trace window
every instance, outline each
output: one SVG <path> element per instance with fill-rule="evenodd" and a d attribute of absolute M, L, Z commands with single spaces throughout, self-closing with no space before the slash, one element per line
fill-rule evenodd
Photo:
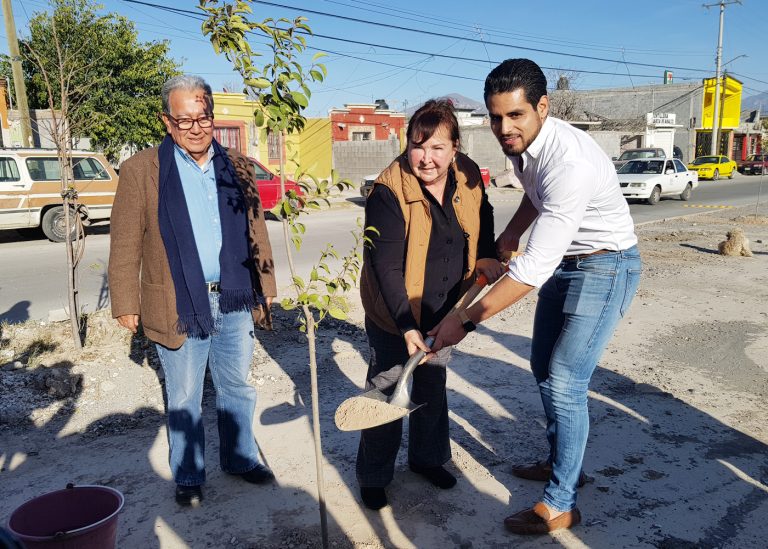
<path fill-rule="evenodd" d="M 239 127 L 214 127 L 214 137 L 216 141 L 224 147 L 233 149 L 241 152 L 240 131 Z"/>
<path fill-rule="evenodd" d="M 60 180 L 60 167 L 58 159 L 53 157 L 47 158 L 40 157 L 36 158 L 30 158 L 26 159 L 26 163 L 30 176 L 33 181 L 53 181 Z"/>
<path fill-rule="evenodd" d="M 61 177 L 60 165 L 57 157 L 38 157 L 36 158 L 28 158 L 26 161 L 27 168 L 33 181 L 59 181 Z M 102 180 L 107 180 L 111 179 L 110 175 L 99 161 L 90 157 L 72 157 L 74 180 L 79 181 Z"/>
<path fill-rule="evenodd" d="M 274 133 L 270 132 L 267 137 L 268 156 L 269 160 L 280 160 L 280 143 L 279 134 Z"/>
<path fill-rule="evenodd" d="M 688 171 L 686 167 L 679 159 L 675 159 L 674 162 L 675 167 L 677 168 L 677 172 L 683 172 Z"/>
<path fill-rule="evenodd" d="M 16 162 L 11 158 L 0 158 L 0 182 L 9 182 L 20 181 L 20 176 Z"/>
<path fill-rule="evenodd" d="M 352 141 L 364 141 L 371 140 L 371 132 L 352 132 Z"/>
<path fill-rule="evenodd" d="M 257 181 L 258 180 L 272 180 L 272 174 L 267 171 L 263 168 L 256 162 L 251 162 L 255 171 Z"/>
<path fill-rule="evenodd" d="M 110 175 L 98 160 L 89 157 L 87 158 L 73 158 L 73 171 L 75 180 L 110 180 Z"/>

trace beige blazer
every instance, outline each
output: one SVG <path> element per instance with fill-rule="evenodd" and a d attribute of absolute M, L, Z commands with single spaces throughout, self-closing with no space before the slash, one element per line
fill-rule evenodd
<path fill-rule="evenodd" d="M 146 335 L 152 340 L 164 346 L 175 349 L 182 345 L 187 336 L 177 333 L 176 324 L 178 319 L 174 286 L 164 245 L 160 234 L 158 217 L 159 171 L 158 148 L 142 150 L 123 163 L 112 212 L 110 235 L 110 254 L 108 272 L 112 313 L 113 317 L 138 313 Z M 249 220 L 249 237 L 259 293 L 271 297 L 277 296 L 273 256 L 259 197 L 254 169 L 246 157 L 229 149 L 229 154 L 244 192 Z"/>

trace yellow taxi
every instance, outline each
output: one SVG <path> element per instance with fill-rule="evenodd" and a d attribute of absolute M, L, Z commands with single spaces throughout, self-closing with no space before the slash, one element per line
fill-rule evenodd
<path fill-rule="evenodd" d="M 697 172 L 699 179 L 706 179 L 717 180 L 721 177 L 727 177 L 732 180 L 737 170 L 737 163 L 725 156 L 717 155 L 712 156 L 701 156 L 696 158 L 687 166 L 689 170 Z"/>

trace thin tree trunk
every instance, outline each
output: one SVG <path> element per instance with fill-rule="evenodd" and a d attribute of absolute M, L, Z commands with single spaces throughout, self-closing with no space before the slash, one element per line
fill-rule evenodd
<path fill-rule="evenodd" d="M 327 513 L 324 490 L 323 459 L 319 415 L 319 398 L 317 374 L 315 324 L 312 312 L 306 305 L 302 309 L 306 323 L 306 331 L 309 350 L 311 383 L 312 417 L 319 509 L 321 525 L 322 547 L 328 549 Z M 287 219 L 281 215 L 286 252 L 290 271 L 293 280 L 296 274 L 291 248 L 292 243 Z M 281 198 L 285 198 L 285 168 L 284 147 L 287 137 L 287 133 L 284 129 L 280 135 L 279 143 L 280 151 L 280 180 Z"/>
<path fill-rule="evenodd" d="M 76 216 L 75 200 L 74 177 L 72 166 L 71 147 L 68 137 L 68 131 L 66 131 L 59 147 L 59 157 L 62 181 L 62 192 L 65 227 L 65 238 L 64 242 L 67 260 L 67 279 L 69 315 L 74 346 L 78 350 L 82 348 L 77 282 L 77 268 L 79 259 L 75 257 L 74 244 L 71 238 L 73 228 L 76 221 L 72 215 L 74 211 Z M 79 239 L 80 235 L 78 230 L 74 238 Z"/>
<path fill-rule="evenodd" d="M 318 497 L 321 527 L 322 545 L 323 549 L 328 549 L 328 533 L 326 504 L 324 491 L 323 458 L 319 413 L 319 399 L 316 352 L 316 332 L 313 314 L 308 307 L 304 305 L 303 309 L 306 320 L 307 336 L 309 347 L 310 368 L 311 380 L 312 419 L 315 453 L 316 469 L 318 488 Z"/>

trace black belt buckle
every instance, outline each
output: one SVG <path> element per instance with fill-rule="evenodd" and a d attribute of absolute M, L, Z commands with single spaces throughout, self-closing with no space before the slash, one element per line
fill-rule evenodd
<path fill-rule="evenodd" d="M 220 287 L 220 282 L 216 281 L 217 282 L 206 282 L 207 289 L 208 293 L 220 293 L 221 288 Z"/>

